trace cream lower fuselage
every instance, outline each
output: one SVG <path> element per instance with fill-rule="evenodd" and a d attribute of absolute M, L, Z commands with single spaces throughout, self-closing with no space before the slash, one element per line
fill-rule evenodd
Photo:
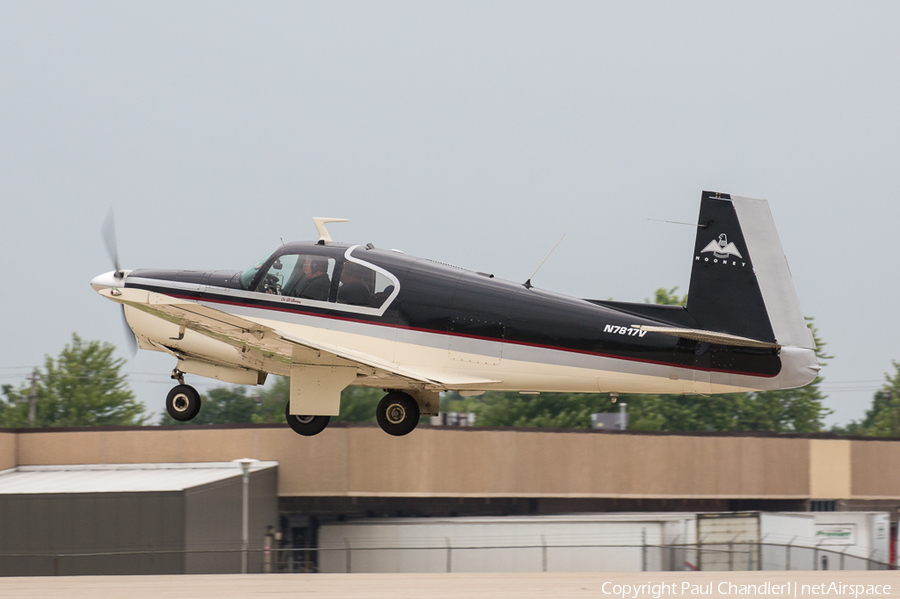
<path fill-rule="evenodd" d="M 481 391 L 486 390 L 532 392 L 709 394 L 782 389 L 803 386 L 815 378 L 816 357 L 812 350 L 797 348 L 781 348 L 782 370 L 774 377 L 744 375 L 640 362 L 583 353 L 498 342 L 466 339 L 451 351 L 448 336 L 439 334 L 382 327 L 361 323 L 321 323 L 318 317 L 296 317 L 294 322 L 235 312 L 248 320 L 319 343 L 352 348 L 435 378 L 433 383 L 416 383 L 401 377 L 370 375 L 363 366 L 352 385 L 391 389 L 403 389 L 418 386 L 435 390 Z M 168 348 L 183 356 L 224 366 L 290 376 L 290 348 L 279 351 L 277 358 L 264 356 L 262 351 L 243 351 L 231 344 L 187 329 L 183 340 L 176 340 L 180 326 L 127 307 L 128 321 L 137 336 L 141 348 L 164 351 Z M 227 374 L 214 377 L 229 380 Z"/>

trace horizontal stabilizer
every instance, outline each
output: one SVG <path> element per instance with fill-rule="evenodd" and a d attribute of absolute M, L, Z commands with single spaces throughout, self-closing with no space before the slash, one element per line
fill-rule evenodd
<path fill-rule="evenodd" d="M 695 329 L 638 325 L 632 325 L 632 327 L 643 331 L 668 335 L 712 344 L 776 349 L 782 347 L 777 344 L 729 334 L 699 329 Z"/>

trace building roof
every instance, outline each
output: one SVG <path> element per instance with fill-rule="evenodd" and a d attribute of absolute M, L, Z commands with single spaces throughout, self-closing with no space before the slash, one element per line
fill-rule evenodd
<path fill-rule="evenodd" d="M 0 472 L 0 495 L 27 494 L 103 493 L 144 492 L 164 492 L 179 491 L 243 475 L 241 465 L 236 462 L 201 462 L 197 463 L 92 464 L 70 465 L 22 466 Z M 278 461 L 252 461 L 250 472 L 277 467 Z"/>

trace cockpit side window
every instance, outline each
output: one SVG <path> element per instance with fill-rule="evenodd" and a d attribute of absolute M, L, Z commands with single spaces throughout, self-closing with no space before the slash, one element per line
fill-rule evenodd
<path fill-rule="evenodd" d="M 383 274 L 358 263 L 348 261 L 344 265 L 340 275 L 340 283 L 337 294 L 337 303 L 344 304 L 377 308 L 381 306 L 394 289 L 393 282 Z"/>
<path fill-rule="evenodd" d="M 362 246 L 351 246 L 347 248 L 314 248 L 292 244 L 281 248 L 271 256 L 243 272 L 240 277 L 242 288 L 255 293 L 297 298 L 314 302 L 328 302 L 328 309 L 357 314 L 382 315 L 399 293 L 400 282 L 393 274 L 380 266 L 352 254 Z M 304 300 L 290 303 L 305 304 Z"/>
<path fill-rule="evenodd" d="M 308 254 L 283 254 L 274 261 L 257 286 L 256 292 L 302 298 L 327 302 L 331 286 L 332 277 L 336 263 L 334 259 L 323 256 Z"/>

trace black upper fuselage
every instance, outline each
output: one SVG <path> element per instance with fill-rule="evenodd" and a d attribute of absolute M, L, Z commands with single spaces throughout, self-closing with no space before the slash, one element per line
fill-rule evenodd
<path fill-rule="evenodd" d="M 261 267 L 250 283 L 242 283 L 240 271 L 134 270 L 124 284 L 172 296 L 224 305 L 244 305 L 273 311 L 301 313 L 328 319 L 342 319 L 458 337 L 464 337 L 702 370 L 772 377 L 782 369 L 777 349 L 719 346 L 661 334 L 642 333 L 634 325 L 650 325 L 701 328 L 683 307 L 576 299 L 431 261 L 395 252 L 357 246 L 351 256 L 384 269 L 399 281 L 399 292 L 380 315 L 349 312 L 334 301 L 338 292 L 338 276 L 346 261 L 345 255 L 350 246 L 343 244 L 320 245 L 314 242 L 297 242 L 281 246 Z M 262 274 L 282 255 L 297 251 L 333 259 L 335 267 L 329 304 L 303 302 L 285 303 L 275 296 L 264 293 L 234 294 L 232 290 L 254 291 L 259 285 Z"/>

